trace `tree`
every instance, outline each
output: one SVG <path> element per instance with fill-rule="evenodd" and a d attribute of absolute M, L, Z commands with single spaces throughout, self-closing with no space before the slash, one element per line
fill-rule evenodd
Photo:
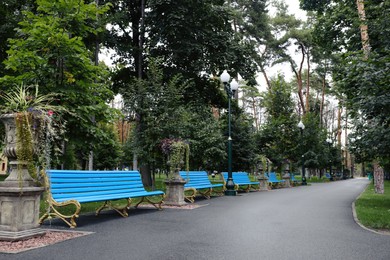
<path fill-rule="evenodd" d="M 387 102 L 383 102 L 389 81 L 387 74 L 388 70 L 384 64 L 388 61 L 389 39 L 386 25 L 388 21 L 389 5 L 386 1 L 379 0 L 367 1 L 356 0 L 353 5 L 348 1 L 323 1 L 319 4 L 309 0 L 301 1 L 314 10 L 318 11 L 316 31 L 317 39 L 323 46 L 328 45 L 327 49 L 338 55 L 333 71 L 334 80 L 339 96 L 343 97 L 343 102 L 348 113 L 354 124 L 354 129 L 349 139 L 349 149 L 356 154 L 359 161 L 368 160 L 378 160 L 382 166 L 387 165 L 388 158 L 387 149 L 388 140 L 386 140 L 388 116 L 381 112 L 389 109 Z"/>
<path fill-rule="evenodd" d="M 98 124 L 99 128 L 101 128 L 104 134 L 97 144 L 94 149 L 94 169 L 101 170 L 115 169 L 119 167 L 120 162 L 122 154 L 121 144 L 120 144 L 117 130 L 111 122 L 107 124 Z"/>
<path fill-rule="evenodd" d="M 23 21 L 19 23 L 19 27 L 15 38 L 9 40 L 10 49 L 5 63 L 8 74 L 0 79 L 1 84 L 10 89 L 17 83 L 23 82 L 28 85 L 37 84 L 41 93 L 58 93 L 61 98 L 56 102 L 64 107 L 69 113 L 62 115 L 67 123 L 67 130 L 64 140 L 72 139 L 76 142 L 84 144 L 82 153 L 86 153 L 91 144 L 97 143 L 103 133 L 94 122 L 110 120 L 114 115 L 105 102 L 112 98 L 112 93 L 107 87 L 107 73 L 105 68 L 101 66 L 96 66 L 92 60 L 93 54 L 87 49 L 83 40 L 90 34 L 98 33 L 99 29 L 95 25 L 97 15 L 102 14 L 107 10 L 107 6 L 98 7 L 95 5 L 76 0 L 58 1 L 37 0 L 37 8 L 35 13 L 29 10 L 23 11 Z"/>
<path fill-rule="evenodd" d="M 4 76 L 5 68 L 3 62 L 7 57 L 8 44 L 7 39 L 10 38 L 14 38 L 16 33 L 15 29 L 20 21 L 22 21 L 23 17 L 22 11 L 29 10 L 35 10 L 35 1 L 31 0 L 24 1 L 12 0 L 6 1 L 0 1 L 0 39 L 3 39 L 0 42 L 0 76 Z"/>
<path fill-rule="evenodd" d="M 271 87 L 264 97 L 264 105 L 267 116 L 267 121 L 256 136 L 259 154 L 264 154 L 268 159 L 272 161 L 272 164 L 281 169 L 284 160 L 288 159 L 292 161 L 299 161 L 295 151 L 298 140 L 298 130 L 297 126 L 298 122 L 297 116 L 294 112 L 294 103 L 291 94 L 291 87 L 280 75 L 275 78 L 271 79 Z"/>
<path fill-rule="evenodd" d="M 133 84 L 129 86 L 128 91 L 124 94 L 125 106 L 129 111 L 134 111 L 138 114 L 143 114 L 142 127 L 143 131 L 134 131 L 132 141 L 132 150 L 135 150 L 139 157 L 141 165 L 148 165 L 152 168 L 166 169 L 166 167 L 160 147 L 160 143 L 163 139 L 170 138 L 179 138 L 187 141 L 190 145 L 190 166 L 195 169 L 204 168 L 212 169 L 218 166 L 218 162 L 225 156 L 222 135 L 217 121 L 213 116 L 211 112 L 211 107 L 199 100 L 195 99 L 190 102 L 186 101 L 183 94 L 188 88 L 192 88 L 194 83 L 190 81 L 184 81 L 181 75 L 176 75 L 167 82 L 164 82 L 164 77 L 161 60 L 150 60 L 149 65 L 149 69 L 144 79 L 135 80 Z M 143 173 L 145 185 L 151 182 L 149 173 Z M 215 159 L 210 162 L 210 158 Z"/>
<path fill-rule="evenodd" d="M 310 76 L 310 54 L 312 46 L 311 31 L 311 24 L 307 22 L 305 23 L 291 15 L 287 11 L 287 5 L 283 2 L 276 1 L 275 4 L 277 11 L 276 15 L 271 20 L 272 30 L 277 37 L 272 42 L 275 55 L 275 59 L 274 64 L 287 62 L 295 76 L 297 84 L 297 90 L 300 108 L 300 109 L 304 115 L 309 109 L 309 98 L 308 94 L 310 90 L 310 86 L 309 82 Z M 301 52 L 301 58 L 299 64 L 296 63 L 293 57 L 289 52 L 289 47 L 293 44 L 297 46 L 297 52 Z M 309 72 L 307 75 L 307 85 L 303 86 L 303 71 L 306 59 L 307 69 Z M 306 92 L 306 96 L 304 98 L 304 92 Z"/>

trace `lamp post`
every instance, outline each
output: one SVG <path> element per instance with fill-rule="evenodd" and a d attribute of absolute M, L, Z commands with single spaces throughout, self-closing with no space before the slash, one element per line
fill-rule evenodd
<path fill-rule="evenodd" d="M 231 127 L 231 100 L 234 96 L 235 92 L 238 88 L 238 83 L 234 78 L 229 84 L 230 78 L 230 76 L 226 70 L 225 69 L 221 75 L 220 74 L 220 79 L 221 81 L 224 85 L 225 90 L 228 96 L 228 179 L 226 183 L 226 188 L 225 195 L 231 196 L 235 196 L 236 195 L 236 191 L 234 189 L 234 184 L 232 176 L 232 148 Z"/>
<path fill-rule="evenodd" d="M 304 167 L 305 161 L 304 154 L 302 154 L 302 185 L 307 185 L 305 174 L 305 165 Z M 301 140 L 303 137 L 303 131 L 305 128 L 305 126 L 301 120 L 298 124 L 298 128 L 300 128 Z"/>
<path fill-rule="evenodd" d="M 330 176 L 330 180 L 333 181 L 332 170 L 332 161 L 333 160 L 329 159 L 329 164 Z M 331 158 L 331 152 L 330 148 L 332 143 L 332 140 L 329 138 L 327 138 L 326 141 L 328 144 L 329 150 L 329 154 Z"/>

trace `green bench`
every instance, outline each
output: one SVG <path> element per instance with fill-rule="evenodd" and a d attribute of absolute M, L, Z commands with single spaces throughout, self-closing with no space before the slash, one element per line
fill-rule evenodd
<path fill-rule="evenodd" d="M 195 198 L 197 195 L 201 195 L 208 199 L 212 198 L 211 197 L 211 193 L 214 192 L 218 194 L 222 195 L 224 191 L 224 185 L 221 183 L 213 184 L 209 179 L 208 175 L 206 171 L 180 171 L 180 174 L 183 179 L 187 181 L 187 182 L 184 186 L 185 193 L 184 198 L 193 204 L 195 202 Z"/>
<path fill-rule="evenodd" d="M 251 181 L 249 177 L 248 173 L 244 172 L 232 172 L 232 176 L 235 187 L 234 189 L 238 191 L 241 190 L 248 192 L 252 189 L 258 191 L 260 188 L 260 183 L 257 181 Z M 225 186 L 228 179 L 228 173 L 226 172 L 222 172 L 222 175 L 225 181 Z M 256 187 L 257 185 L 257 189 Z"/>
<path fill-rule="evenodd" d="M 81 208 L 81 203 L 94 202 L 103 202 L 103 205 L 96 210 L 96 216 L 105 208 L 109 208 L 114 210 L 124 217 L 128 216 L 127 210 L 130 208 L 133 198 L 141 198 L 135 205 L 136 209 L 139 204 L 145 201 L 160 209 L 165 195 L 163 191 L 146 191 L 142 182 L 140 173 L 137 171 L 92 171 L 70 170 L 47 170 L 45 176 L 45 182 L 47 189 L 47 200 L 49 207 L 48 211 L 39 219 L 40 225 L 48 217 L 58 217 L 74 229 L 77 225 L 75 220 L 78 216 Z M 77 208 L 74 213 L 69 215 L 64 215 L 59 212 L 57 208 L 69 205 L 73 205 Z M 112 204 L 111 201 L 125 199 L 127 199 L 127 206 L 119 208 Z M 158 201 L 154 202 L 148 198 L 152 196 L 159 197 Z"/>

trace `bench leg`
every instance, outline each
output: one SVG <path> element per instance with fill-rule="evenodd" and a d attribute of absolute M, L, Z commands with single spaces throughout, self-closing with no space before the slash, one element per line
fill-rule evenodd
<path fill-rule="evenodd" d="M 256 183 L 255 185 L 251 185 L 251 188 L 255 191 L 260 191 L 260 184 L 257 185 Z"/>
<path fill-rule="evenodd" d="M 223 186 L 223 187 L 215 189 L 212 188 L 211 192 L 213 192 L 219 195 L 219 196 L 223 196 L 225 191 L 225 186 Z"/>
<path fill-rule="evenodd" d="M 148 198 L 150 197 L 142 197 L 140 201 L 135 205 L 135 208 L 137 208 L 141 203 L 145 201 L 149 203 L 150 204 L 151 204 L 159 210 L 162 210 L 162 204 L 164 199 L 164 195 L 161 195 L 161 199 L 157 202 L 152 201 L 152 200 Z"/>
<path fill-rule="evenodd" d="M 206 199 L 210 199 L 211 197 L 211 193 L 212 189 L 211 188 L 207 189 L 208 190 L 202 192 L 201 190 L 198 190 L 198 193 L 205 197 Z"/>
<path fill-rule="evenodd" d="M 251 185 L 249 184 L 248 186 L 247 184 L 245 188 L 242 188 L 243 191 L 247 193 L 249 193 L 250 189 L 251 189 Z"/>
<path fill-rule="evenodd" d="M 127 199 L 127 204 L 126 206 L 121 208 L 113 206 L 111 201 L 105 201 L 103 205 L 97 209 L 95 214 L 97 217 L 104 208 L 109 208 L 116 211 L 119 214 L 123 217 L 127 217 L 128 215 L 127 210 L 130 206 L 131 202 L 131 199 Z"/>
<path fill-rule="evenodd" d="M 184 195 L 184 199 L 190 201 L 188 202 L 193 203 L 195 202 L 195 198 L 197 191 L 195 188 L 186 188 L 184 192 L 191 192 L 189 193 L 191 194 L 187 194 L 185 193 Z"/>
<path fill-rule="evenodd" d="M 45 219 L 50 219 L 53 217 L 57 217 L 64 221 L 70 228 L 74 228 L 78 226 L 77 225 L 75 219 L 79 217 L 79 213 L 81 209 L 81 206 L 79 202 L 75 200 L 71 200 L 60 203 L 57 202 L 51 198 L 50 197 L 47 201 L 49 205 L 48 211 L 39 219 L 39 224 L 42 224 Z M 74 213 L 70 215 L 65 215 L 59 212 L 56 207 L 60 207 L 67 206 L 69 205 L 73 205 L 77 208 L 76 209 Z"/>

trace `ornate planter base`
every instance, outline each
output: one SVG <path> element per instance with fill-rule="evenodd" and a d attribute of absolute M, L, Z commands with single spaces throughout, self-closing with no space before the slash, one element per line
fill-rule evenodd
<path fill-rule="evenodd" d="M 268 178 L 262 175 L 258 177 L 258 180 L 260 184 L 258 185 L 260 186 L 259 189 L 261 191 L 269 191 Z"/>
<path fill-rule="evenodd" d="M 184 186 L 186 182 L 185 180 L 181 179 L 174 179 L 172 180 L 166 180 L 164 181 L 166 185 L 166 196 L 164 200 L 164 204 L 166 205 L 179 206 L 183 206 L 188 204 L 184 201 Z"/>
<path fill-rule="evenodd" d="M 23 240 L 31 237 L 44 235 L 47 232 L 39 228 L 39 217 L 40 195 L 45 189 L 41 187 L 0 187 L 0 240 L 11 241 Z"/>
<path fill-rule="evenodd" d="M 289 188 L 291 187 L 290 180 L 290 176 L 287 172 L 285 175 L 284 174 L 282 178 L 285 182 L 284 187 Z"/>

